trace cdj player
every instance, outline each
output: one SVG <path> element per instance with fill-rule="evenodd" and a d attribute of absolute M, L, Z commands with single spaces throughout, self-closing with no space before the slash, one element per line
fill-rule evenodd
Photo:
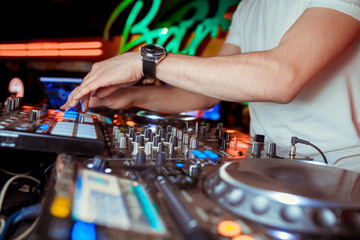
<path fill-rule="evenodd" d="M 14 107 L 2 107 L 0 136 L 1 147 L 39 151 L 53 151 L 58 153 L 51 179 L 47 185 L 37 226 L 30 240 L 50 239 L 188 239 L 252 240 L 287 239 L 360 239 L 360 174 L 313 162 L 310 158 L 291 152 L 291 147 L 284 149 L 277 147 L 275 143 L 268 143 L 263 135 L 250 136 L 235 130 L 227 129 L 219 122 L 203 122 L 183 116 L 170 116 L 147 112 L 115 115 L 111 124 L 104 122 L 97 114 L 58 111 L 49 109 L 19 106 L 14 101 Z"/>

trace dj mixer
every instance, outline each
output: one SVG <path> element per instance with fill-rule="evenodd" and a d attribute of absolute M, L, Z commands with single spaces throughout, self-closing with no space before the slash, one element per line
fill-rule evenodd
<path fill-rule="evenodd" d="M 8 100 L 6 107 L 0 106 L 0 141 L 1 147 L 29 150 L 51 152 L 63 152 L 77 154 L 86 154 L 88 155 L 103 154 L 105 145 L 103 135 L 97 117 L 94 115 L 83 113 L 79 113 L 75 111 L 64 111 L 48 109 L 46 104 L 40 108 L 29 106 L 21 106 L 21 98 L 14 98 Z"/>
<path fill-rule="evenodd" d="M 311 158 L 292 152 L 289 138 L 289 148 L 284 149 L 266 141 L 263 135 L 253 136 L 225 127 L 220 123 L 195 119 L 188 116 L 162 114 L 150 112 L 123 113 L 112 116 L 111 121 L 103 121 L 99 114 L 56 111 L 51 109 L 24 106 L 11 109 L 3 108 L 1 114 L 1 147 L 58 152 L 51 179 L 48 183 L 36 229 L 29 239 L 33 240 L 46 239 L 180 239 L 260 240 L 281 239 L 360 239 L 360 174 L 314 162 Z M 47 147 L 36 145 L 38 139 L 45 139 Z M 16 128 L 22 124 L 27 124 L 27 130 Z M 33 139 L 32 143 L 24 144 L 26 137 Z"/>

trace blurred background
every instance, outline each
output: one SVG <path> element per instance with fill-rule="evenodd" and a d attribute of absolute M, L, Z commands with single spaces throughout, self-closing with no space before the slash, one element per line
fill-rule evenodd
<path fill-rule="evenodd" d="M 23 100 L 25 104 L 37 104 L 45 102 L 49 102 L 55 106 L 57 102 L 51 98 L 66 99 L 68 94 L 90 70 L 93 63 L 97 62 L 128 51 L 137 51 L 142 44 L 156 43 L 165 46 L 169 52 L 201 56 L 214 56 L 218 52 L 226 38 L 233 14 L 240 0 L 105 0 L 4 0 L 0 4 L 0 102 L 4 102 L 10 94 L 20 94 L 18 80 L 20 79 L 24 88 Z M 221 121 L 227 126 L 236 127 L 247 133 L 249 121 L 247 103 L 232 103 L 224 102 L 209 111 L 192 113 L 202 118 Z M 9 88 L 9 82 L 13 80 L 13 86 Z"/>

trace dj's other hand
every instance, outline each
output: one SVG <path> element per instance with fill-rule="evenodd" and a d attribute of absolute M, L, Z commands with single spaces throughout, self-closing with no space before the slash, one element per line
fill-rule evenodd
<path fill-rule="evenodd" d="M 129 52 L 94 64 L 90 72 L 86 75 L 81 84 L 70 94 L 66 103 L 61 108 L 66 110 L 77 105 L 80 101 L 82 111 L 86 111 L 88 107 L 91 94 L 95 94 L 98 89 L 103 88 L 107 88 L 112 86 L 125 87 L 131 86 L 137 82 L 143 77 L 142 68 L 142 64 L 139 52 Z"/>

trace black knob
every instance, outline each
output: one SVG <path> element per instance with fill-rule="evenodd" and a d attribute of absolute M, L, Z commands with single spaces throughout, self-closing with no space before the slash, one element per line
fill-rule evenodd
<path fill-rule="evenodd" d="M 159 129 L 158 134 L 159 135 L 161 139 L 165 138 L 165 133 L 163 129 Z"/>
<path fill-rule="evenodd" d="M 274 158 L 276 157 L 276 143 L 269 143 L 267 154 L 269 157 Z"/>
<path fill-rule="evenodd" d="M 158 152 L 156 160 L 156 164 L 159 165 L 163 165 L 165 163 L 166 157 L 166 153 L 164 152 Z"/>
<path fill-rule="evenodd" d="M 160 137 L 158 136 L 154 136 L 153 139 L 153 145 L 154 147 L 158 147 L 158 145 L 160 141 Z"/>
<path fill-rule="evenodd" d="M 144 130 L 144 138 L 150 139 L 148 138 L 150 138 L 150 134 L 151 130 L 147 128 Z"/>
<path fill-rule="evenodd" d="M 255 135 L 253 139 L 254 142 L 257 142 L 264 143 L 265 137 L 264 135 L 256 134 Z"/>
<path fill-rule="evenodd" d="M 129 139 L 134 139 L 136 134 L 135 133 L 135 129 L 134 128 L 130 128 L 129 131 Z"/>
<path fill-rule="evenodd" d="M 37 116 L 37 112 L 35 111 L 31 111 L 29 117 L 29 121 L 32 122 L 36 121 Z"/>
<path fill-rule="evenodd" d="M 173 136 L 171 136 L 169 142 L 170 143 L 174 144 L 173 145 L 173 147 L 177 147 L 178 145 L 178 141 L 177 137 Z"/>
<path fill-rule="evenodd" d="M 256 158 L 260 158 L 261 156 L 261 143 L 257 142 L 255 142 L 253 143 L 252 152 L 252 156 Z"/>

